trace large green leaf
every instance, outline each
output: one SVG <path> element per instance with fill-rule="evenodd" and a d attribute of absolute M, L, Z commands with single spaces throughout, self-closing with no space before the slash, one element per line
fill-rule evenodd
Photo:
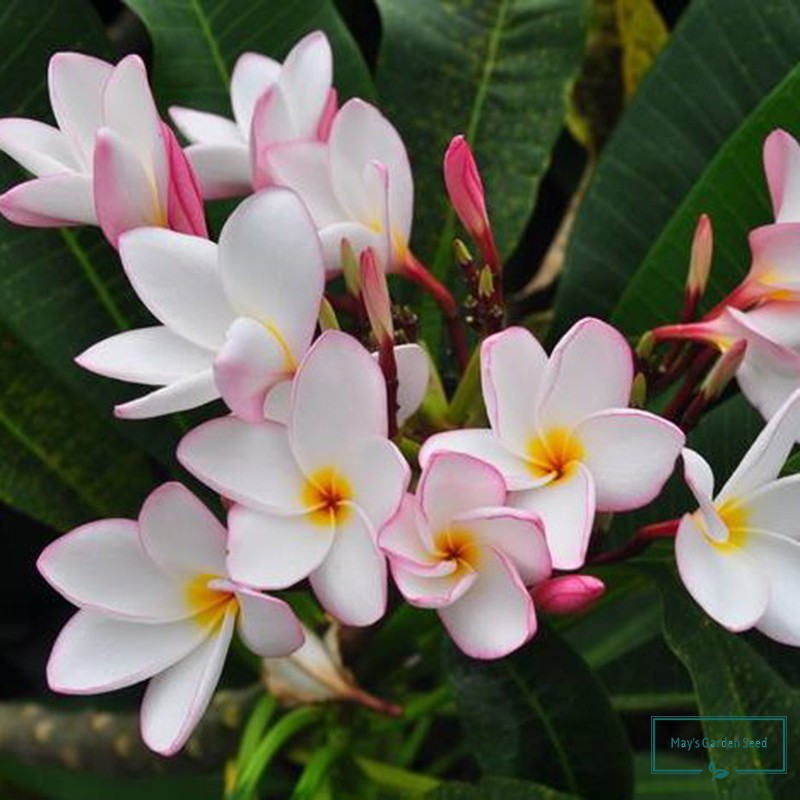
<path fill-rule="evenodd" d="M 787 774 L 738 774 L 737 770 L 781 769 L 783 737 L 780 722 L 737 722 L 735 732 L 740 737 L 761 738 L 767 734 L 770 744 L 766 749 L 740 748 L 710 753 L 719 766 L 731 774 L 716 786 L 718 795 L 733 800 L 751 800 L 755 798 L 800 798 L 800 775 L 794 767 L 800 757 L 800 730 L 791 722 L 800 718 L 800 693 L 791 687 L 755 650 L 743 637 L 727 632 L 703 614 L 684 590 L 666 570 L 653 571 L 663 595 L 665 637 L 671 649 L 687 668 L 694 684 L 701 716 L 723 716 L 786 715 L 790 721 L 787 727 Z M 731 722 L 708 720 L 703 723 L 704 734 L 712 740 L 731 736 Z"/>
<path fill-rule="evenodd" d="M 675 320 L 683 300 L 685 275 L 693 229 L 701 212 L 709 213 L 714 225 L 714 263 L 705 298 L 706 308 L 716 303 L 743 277 L 749 265 L 747 235 L 752 228 L 772 221 L 768 194 L 762 172 L 761 150 L 765 136 L 777 126 L 800 132 L 800 67 L 793 70 L 753 112 L 725 144 L 675 213 L 629 284 L 614 312 L 613 321 L 624 330 L 633 333 Z"/>
<path fill-rule="evenodd" d="M 619 800 L 632 796 L 632 762 L 625 732 L 597 678 L 580 657 L 553 631 L 541 627 L 532 643 L 514 655 L 494 662 L 480 662 L 463 657 L 453 647 L 448 650 L 448 663 L 467 742 L 478 761 L 484 775 L 530 779 L 589 799 L 614 797 Z"/>
<path fill-rule="evenodd" d="M 361 54 L 331 0 L 169 0 L 125 0 L 126 4 L 143 19 L 152 37 L 155 53 L 155 82 L 159 101 L 166 105 L 182 105 L 230 115 L 229 85 L 231 72 L 238 55 L 252 50 L 281 60 L 303 34 L 316 29 L 324 30 L 330 39 L 335 54 L 335 82 L 343 98 L 356 95 L 369 97 L 372 92 L 371 80 Z"/>
<path fill-rule="evenodd" d="M 557 301 L 554 335 L 578 318 L 587 314 L 608 317 L 630 278 L 677 207 L 722 144 L 764 97 L 800 60 L 800 16 L 796 0 L 696 0 L 688 8 L 659 59 L 646 78 L 605 149 L 595 177 L 577 219 L 568 251 Z M 679 257 L 672 268 L 682 277 L 686 259 Z"/>
<path fill-rule="evenodd" d="M 716 795 L 707 773 L 701 775 L 681 774 L 651 774 L 651 757 L 648 753 L 637 755 L 635 759 L 636 781 L 636 800 L 712 800 Z M 697 762 L 679 756 L 659 756 L 659 769 L 691 769 L 697 767 Z"/>
<path fill-rule="evenodd" d="M 520 780 L 490 778 L 475 786 L 457 782 L 451 782 L 443 784 L 433 791 L 424 795 L 424 800 L 578 800 L 575 795 L 563 793 L 548 787 Z"/>
<path fill-rule="evenodd" d="M 537 188 L 566 115 L 567 90 L 578 69 L 583 49 L 586 0 L 458 0 L 444 3 L 427 0 L 378 0 L 385 30 L 378 66 L 378 92 L 382 106 L 397 126 L 409 149 L 416 185 L 416 216 L 412 244 L 420 257 L 432 264 L 436 276 L 444 278 L 450 263 L 450 250 L 455 232 L 455 218 L 447 203 L 441 172 L 442 159 L 451 137 L 464 132 L 476 153 L 484 179 L 492 221 L 499 247 L 506 255 L 517 244 L 533 209 Z M 436 347 L 440 330 L 437 316 L 425 315 L 423 335 Z"/>

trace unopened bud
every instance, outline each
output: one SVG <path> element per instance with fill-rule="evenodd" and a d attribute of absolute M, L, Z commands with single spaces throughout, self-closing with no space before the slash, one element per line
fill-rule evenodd
<path fill-rule="evenodd" d="M 335 311 L 327 298 L 323 297 L 321 303 L 318 320 L 320 328 L 322 332 L 329 330 L 341 330 Z"/>
<path fill-rule="evenodd" d="M 640 372 L 635 375 L 631 389 L 629 405 L 633 408 L 642 408 L 645 406 L 647 397 L 647 380 L 643 373 Z"/>
<path fill-rule="evenodd" d="M 709 277 L 713 253 L 713 230 L 710 218 L 704 213 L 699 219 L 695 230 L 692 244 L 689 270 L 686 285 L 687 294 L 691 295 L 698 299 L 704 294 Z"/>
<path fill-rule="evenodd" d="M 656 341 L 652 331 L 646 331 L 641 337 L 636 347 L 636 354 L 638 358 L 644 361 L 648 360 L 652 354 Z"/>
<path fill-rule="evenodd" d="M 342 272 L 347 292 L 353 296 L 358 297 L 360 293 L 360 287 L 359 266 L 357 257 L 351 243 L 348 239 L 343 238 L 340 247 Z"/>
<path fill-rule="evenodd" d="M 564 615 L 580 613 L 589 609 L 605 592 L 605 584 L 598 578 L 586 575 L 566 575 L 547 580 L 534 588 L 531 593 L 535 604 L 541 611 L 556 615 Z"/>
<path fill-rule="evenodd" d="M 722 354 L 708 374 L 703 382 L 700 392 L 706 403 L 710 402 L 718 398 L 724 391 L 736 374 L 746 354 L 747 340 L 741 339 L 736 341 Z"/>
<path fill-rule="evenodd" d="M 453 246 L 453 250 L 455 261 L 460 267 L 464 268 L 472 266 L 474 262 L 472 255 L 466 245 L 462 240 L 458 238 L 454 240 Z"/>
<path fill-rule="evenodd" d="M 480 270 L 478 285 L 478 294 L 480 298 L 491 298 L 494 294 L 494 279 L 491 269 L 487 264 Z"/>
<path fill-rule="evenodd" d="M 394 336 L 391 304 L 385 272 L 378 261 L 373 248 L 368 248 L 362 252 L 360 262 L 360 276 L 361 294 L 374 336 L 379 346 L 393 343 Z"/>

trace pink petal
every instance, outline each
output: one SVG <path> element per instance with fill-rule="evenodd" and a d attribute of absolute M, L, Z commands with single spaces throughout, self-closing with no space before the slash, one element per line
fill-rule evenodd
<path fill-rule="evenodd" d="M 389 557 L 391 561 L 399 560 L 407 566 L 414 565 L 430 568 L 434 567 L 438 562 L 427 546 L 427 538 L 421 535 L 420 523 L 425 521 L 418 519 L 416 498 L 410 494 L 405 494 L 397 511 L 380 531 L 378 541 L 381 548 Z"/>
<path fill-rule="evenodd" d="M 535 605 L 541 611 L 556 615 L 568 615 L 582 613 L 592 607 L 605 592 L 605 585 L 602 580 L 592 576 L 584 575 L 565 575 L 549 579 L 536 586 L 532 593 Z"/>
<path fill-rule="evenodd" d="M 249 136 L 252 117 L 257 100 L 277 79 L 281 69 L 281 65 L 272 59 L 256 53 L 246 52 L 239 56 L 234 68 L 231 80 L 231 99 L 235 117 L 240 130 L 245 137 Z"/>
<path fill-rule="evenodd" d="M 391 560 L 390 565 L 394 582 L 406 601 L 411 605 L 422 608 L 440 609 L 454 604 L 470 590 L 478 579 L 478 573 L 474 571 L 454 573 L 445 576 L 434 573 L 427 575 L 417 570 L 411 571 L 402 560 Z"/>
<path fill-rule="evenodd" d="M 97 220 L 92 192 L 91 179 L 82 175 L 64 173 L 39 178 L 19 184 L 0 196 L 0 211 L 11 223 L 33 227 L 60 227 L 73 225 L 96 224 Z"/>
<path fill-rule="evenodd" d="M 775 222 L 800 222 L 800 145 L 788 132 L 778 129 L 771 132 L 764 142 L 763 160 L 775 218 Z"/>
<path fill-rule="evenodd" d="M 296 127 L 286 94 L 279 85 L 275 84 L 266 90 L 259 98 L 256 104 L 252 119 L 250 131 L 250 151 L 251 167 L 254 178 L 254 184 L 257 189 L 265 188 L 273 184 L 273 179 L 263 158 L 269 147 L 277 143 L 293 141 L 297 137 Z"/>
<path fill-rule="evenodd" d="M 338 110 L 338 96 L 336 88 L 331 88 L 328 94 L 325 107 L 322 114 L 316 134 L 316 138 L 320 141 L 327 142 L 330 136 L 333 121 Z"/>
<path fill-rule="evenodd" d="M 162 122 L 163 135 L 168 157 L 169 181 L 168 191 L 167 214 L 168 227 L 173 230 L 198 236 L 208 238 L 203 202 L 199 184 L 191 166 L 172 131 Z"/>
<path fill-rule="evenodd" d="M 322 31 L 314 31 L 303 38 L 294 46 L 285 59 L 278 78 L 278 82 L 288 101 L 296 127 L 296 137 L 310 139 L 315 136 L 327 106 L 333 75 L 333 55 L 327 38 Z"/>
<path fill-rule="evenodd" d="M 753 261 L 749 278 L 756 279 L 763 288 L 763 294 L 781 291 L 800 292 L 800 258 L 797 253 L 800 246 L 800 221 L 758 227 L 750 231 L 749 240 Z"/>
<path fill-rule="evenodd" d="M 240 636 L 248 648 L 261 657 L 270 658 L 280 658 L 288 656 L 303 645 L 305 638 L 302 627 L 291 608 L 286 602 L 240 586 L 235 593 L 240 607 L 240 612 L 238 628 Z"/>
<path fill-rule="evenodd" d="M 70 172 L 81 172 L 80 168 L 70 150 L 68 141 L 63 133 L 55 127 L 33 120 L 18 118 L 0 118 L 0 150 L 8 155 L 25 169 L 35 175 L 40 176 Z"/>

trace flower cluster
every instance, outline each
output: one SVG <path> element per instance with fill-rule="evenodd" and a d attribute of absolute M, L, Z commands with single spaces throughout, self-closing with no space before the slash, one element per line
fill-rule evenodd
<path fill-rule="evenodd" d="M 755 626 L 779 641 L 800 644 L 793 608 L 798 547 L 792 522 L 795 478 L 775 479 L 800 429 L 800 393 L 785 402 L 716 500 L 709 468 L 672 421 L 635 406 L 638 364 L 625 338 L 602 320 L 582 319 L 547 353 L 527 328 L 502 326 L 502 270 L 475 159 L 464 137 L 455 137 L 444 157 L 444 178 L 454 210 L 481 253 L 473 276 L 489 309 L 476 358 L 487 427 L 462 428 L 428 408 L 442 386 L 435 365 L 391 300 L 387 274 L 411 279 L 432 293 L 447 320 L 454 359 L 465 367 L 468 343 L 454 299 L 410 251 L 414 188 L 409 159 L 398 132 L 376 107 L 356 98 L 338 107 L 329 42 L 317 31 L 296 44 L 283 63 L 248 52 L 237 61 L 231 83 L 232 120 L 200 110 L 173 108 L 170 115 L 189 144 L 184 151 L 157 112 L 142 62 L 132 55 L 113 66 L 81 54 L 56 54 L 50 64 L 49 89 L 58 128 L 30 120 L 0 119 L 0 148 L 36 176 L 0 196 L 0 211 L 13 223 L 35 226 L 98 224 L 117 251 L 132 289 L 158 324 L 110 336 L 76 357 L 78 365 L 100 375 L 149 387 L 149 392 L 114 409 L 125 420 L 159 416 L 222 400 L 228 413 L 189 430 L 176 449 L 180 465 L 224 500 L 226 526 L 180 484 L 167 483 L 149 495 L 137 521 L 110 519 L 83 526 L 52 543 L 38 561 L 44 578 L 79 609 L 56 641 L 47 671 L 51 687 L 66 693 L 98 693 L 150 679 L 141 711 L 143 739 L 156 751 L 172 754 L 184 744 L 212 696 L 234 631 L 259 657 L 287 657 L 304 645 L 304 629 L 285 601 L 269 595 L 307 581 L 321 606 L 341 625 L 372 626 L 387 612 L 389 575 L 408 604 L 436 610 L 449 635 L 466 654 L 483 659 L 505 657 L 536 635 L 537 613 L 568 614 L 586 610 L 604 591 L 602 580 L 579 572 L 598 554 L 596 514 L 640 509 L 660 493 L 682 451 L 686 478 L 701 508 L 681 519 L 676 541 L 678 569 L 694 598 L 732 631 Z M 744 285 L 706 319 L 654 332 L 654 338 L 699 337 L 733 353 L 743 389 L 766 414 L 776 409 L 800 381 L 771 366 L 800 363 L 791 317 L 796 298 L 792 244 L 800 218 L 800 147 L 782 133 L 767 142 L 767 167 L 778 222 L 753 234 L 754 265 Z M 695 243 L 688 316 L 702 294 L 711 258 L 710 224 L 702 222 Z M 203 200 L 244 195 L 214 243 L 207 238 Z M 330 281 L 343 273 L 348 293 L 336 296 Z M 335 310 L 350 317 L 349 333 L 342 330 Z"/>

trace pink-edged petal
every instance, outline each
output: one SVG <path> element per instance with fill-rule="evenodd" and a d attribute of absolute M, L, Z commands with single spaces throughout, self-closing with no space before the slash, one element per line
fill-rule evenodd
<path fill-rule="evenodd" d="M 572 462 L 561 478 L 542 487 L 512 494 L 510 499 L 513 506 L 535 512 L 542 518 L 553 567 L 559 569 L 577 569 L 583 565 L 593 525 L 595 509 L 595 490 L 591 472 L 580 462 Z"/>
<path fill-rule="evenodd" d="M 421 536 L 419 523 L 424 521 L 419 519 L 417 511 L 417 500 L 412 494 L 405 494 L 397 511 L 381 530 L 378 538 L 379 546 L 392 560 L 401 560 L 407 565 L 414 565 L 430 568 L 435 567 L 438 561 L 426 546 L 426 540 Z"/>
<path fill-rule="evenodd" d="M 749 325 L 750 329 L 761 334 L 767 339 L 778 345 L 789 348 L 800 348 L 800 304 L 796 301 L 784 301 L 770 300 L 744 313 L 736 314 L 736 318 Z M 733 309 L 728 309 L 728 314 L 736 311 Z"/>
<path fill-rule="evenodd" d="M 717 497 L 717 504 L 722 503 L 727 499 L 746 494 L 775 479 L 778 475 L 795 443 L 800 437 L 800 391 L 793 394 L 767 423 Z"/>
<path fill-rule="evenodd" d="M 169 108 L 169 114 L 175 125 L 181 133 L 190 143 L 197 144 L 226 145 L 242 146 L 247 144 L 241 130 L 233 121 L 216 114 L 180 107 L 174 106 Z"/>
<path fill-rule="evenodd" d="M 571 427 L 590 414 L 610 408 L 624 408 L 628 406 L 633 374 L 633 361 L 630 349 L 624 337 L 616 329 L 597 319 L 585 318 L 574 325 L 562 338 L 552 352 L 547 371 L 542 383 L 541 400 L 538 410 L 539 424 L 544 428 L 564 426 Z"/>
<path fill-rule="evenodd" d="M 691 595 L 707 614 L 729 630 L 737 632 L 751 628 L 763 614 L 769 601 L 769 586 L 754 560 L 741 548 L 730 545 L 718 545 L 709 540 L 698 527 L 692 515 L 685 515 L 681 521 L 675 541 L 675 551 L 678 569 L 682 581 Z"/>
<path fill-rule="evenodd" d="M 291 406 L 292 380 L 285 380 L 273 386 L 266 395 L 263 411 L 264 419 L 284 424 L 288 424 Z"/>
<path fill-rule="evenodd" d="M 277 339 L 260 323 L 248 318 L 238 318 L 227 332 L 226 341 L 214 361 L 214 375 L 217 386 L 223 399 L 231 410 L 241 419 L 251 422 L 261 422 L 264 418 L 264 406 L 267 395 L 272 387 L 292 375 L 292 364 L 287 362 L 286 354 Z"/>
<path fill-rule="evenodd" d="M 393 579 L 399 590 L 408 603 L 417 607 L 439 609 L 451 605 L 459 600 L 466 592 L 470 590 L 478 578 L 478 573 L 472 570 L 468 571 L 454 572 L 448 575 L 440 575 L 435 572 L 427 575 L 418 570 L 409 569 L 404 561 L 398 559 L 390 560 L 390 566 Z"/>
<path fill-rule="evenodd" d="M 121 419 L 146 419 L 196 408 L 218 398 L 219 394 L 211 371 L 211 369 L 181 379 L 134 400 L 115 406 L 114 415 Z"/>
<path fill-rule="evenodd" d="M 271 422 L 252 424 L 228 417 L 210 421 L 190 431 L 180 442 L 177 453 L 178 460 L 190 472 L 208 486 L 226 497 L 253 507 L 285 513 L 304 513 L 305 507 L 300 500 L 306 482 L 291 452 L 286 429 L 283 425 Z"/>
<path fill-rule="evenodd" d="M 327 104 L 333 76 L 333 57 L 330 45 L 323 31 L 314 31 L 303 38 L 295 45 L 285 59 L 277 82 L 288 100 L 298 137 L 311 139 L 315 136 Z"/>
<path fill-rule="evenodd" d="M 323 256 L 315 225 L 298 196 L 289 190 L 274 188 L 258 194 L 244 201 L 229 218 L 221 233 L 219 247 L 220 274 L 227 296 L 240 315 L 252 317 L 278 334 L 288 349 L 287 360 L 298 361 L 305 354 L 316 326 L 325 280 Z M 288 362 L 287 367 L 292 368 L 296 364 Z"/>
<path fill-rule="evenodd" d="M 398 407 L 397 414 L 398 425 L 402 426 L 420 407 L 426 395 L 430 378 L 430 363 L 429 356 L 423 348 L 416 344 L 395 345 L 394 352 L 398 375 L 397 400 Z"/>
<path fill-rule="evenodd" d="M 705 533 L 715 541 L 724 543 L 728 541 L 730 533 L 725 523 L 720 516 L 717 508 L 712 500 L 713 494 L 714 478 L 709 465 L 697 452 L 684 448 L 681 454 L 684 466 L 684 480 L 697 501 L 705 528 Z"/>
<path fill-rule="evenodd" d="M 343 222 L 328 225 L 320 229 L 319 234 L 324 256 L 327 271 L 329 276 L 338 274 L 341 270 L 341 250 L 342 242 L 346 239 L 351 245 L 357 256 L 369 247 L 375 251 L 378 261 L 383 265 L 388 265 L 390 256 L 387 237 L 364 224 L 356 222 Z"/>
<path fill-rule="evenodd" d="M 44 550 L 37 561 L 37 569 L 55 589 L 75 605 L 130 620 L 152 623 L 170 621 L 189 617 L 191 610 L 181 582 L 163 570 L 148 555 L 141 544 L 137 524 L 129 520 L 109 519 L 87 524 L 57 539 Z"/>
<path fill-rule="evenodd" d="M 169 482 L 159 487 L 148 496 L 140 512 L 139 525 L 142 544 L 151 559 L 165 569 L 195 574 L 225 576 L 226 530 L 216 518 L 195 495 L 179 483 Z"/>
<path fill-rule="evenodd" d="M 420 506 L 432 532 L 449 525 L 455 517 L 480 507 L 504 505 L 507 493 L 506 484 L 500 472 L 489 463 L 467 454 L 443 450 L 435 453 L 425 460 L 419 459 L 423 465 L 423 473 L 416 491 Z"/>
<path fill-rule="evenodd" d="M 94 345 L 76 357 L 75 361 L 83 368 L 100 375 L 130 382 L 157 386 L 161 386 L 209 370 L 212 364 L 212 356 L 210 352 L 189 342 L 162 325 L 119 333 Z"/>
<path fill-rule="evenodd" d="M 43 177 L 21 183 L 0 196 L 0 213 L 12 223 L 33 227 L 60 227 L 73 225 L 98 224 L 93 197 L 91 179 L 83 175 L 65 173 Z"/>
<path fill-rule="evenodd" d="M 753 260 L 750 277 L 756 279 L 769 290 L 800 291 L 800 258 L 797 251 L 800 246 L 800 221 L 786 222 L 780 224 L 766 225 L 753 229 L 748 236 Z"/>
<path fill-rule="evenodd" d="M 756 623 L 756 628 L 769 637 L 781 643 L 793 646 L 800 646 L 800 616 L 797 611 L 800 606 L 800 582 L 797 578 L 800 573 L 800 545 L 796 538 L 789 538 L 770 531 L 758 530 L 751 530 L 746 533 L 745 551 L 756 563 L 769 585 L 769 599 L 765 611 Z"/>
<path fill-rule="evenodd" d="M 236 317 L 224 293 L 217 265 L 217 245 L 205 239 L 162 229 L 149 229 L 130 231 L 120 242 L 120 256 L 129 279 L 140 298 L 157 319 L 173 331 L 196 345 L 216 351 L 224 343 L 226 332 Z"/>
<path fill-rule="evenodd" d="M 172 755 L 181 749 L 193 731 L 209 704 L 221 674 L 235 627 L 236 612 L 232 610 L 226 613 L 219 628 L 198 647 L 183 659 L 150 681 L 144 696 L 141 711 L 141 731 L 143 740 L 153 750 L 163 755 Z"/>
<path fill-rule="evenodd" d="M 477 580 L 463 596 L 450 606 L 440 609 L 438 613 L 449 634 L 460 649 L 472 658 L 487 659 L 501 658 L 519 648 L 536 633 L 537 623 L 533 602 L 510 560 L 492 549 L 488 549 L 483 552 Z"/>
<path fill-rule="evenodd" d="M 318 227 L 323 227 L 343 221 L 346 217 L 346 213 L 342 208 L 334 192 L 331 180 L 328 147 L 321 142 L 294 141 L 267 145 L 259 155 L 259 163 L 262 163 L 272 182 L 291 189 L 299 194 Z"/>
<path fill-rule="evenodd" d="M 25 169 L 37 176 L 79 171 L 80 169 L 71 152 L 65 135 L 57 128 L 37 121 L 20 118 L 0 118 L 0 150 L 8 155 Z"/>
<path fill-rule="evenodd" d="M 254 109 L 250 130 L 250 156 L 254 174 L 256 188 L 264 188 L 272 183 L 272 179 L 267 170 L 267 165 L 259 160 L 265 148 L 275 143 L 291 141 L 297 137 L 297 131 L 287 96 L 279 85 L 275 84 L 267 89 L 259 98 Z"/>
<path fill-rule="evenodd" d="M 253 510 L 237 504 L 229 512 L 229 549 L 227 565 L 231 577 L 242 584 L 268 589 L 284 589 L 304 579 L 320 566 L 331 550 L 334 535 L 332 525 L 322 525 L 307 515 L 281 516 Z"/>
<path fill-rule="evenodd" d="M 302 627 L 290 606 L 282 600 L 259 593 L 243 587 L 237 587 L 236 597 L 240 607 L 238 630 L 243 641 L 248 648 L 259 656 L 267 658 L 279 658 L 288 656 L 303 645 L 305 638 Z"/>
<path fill-rule="evenodd" d="M 335 88 L 331 88 L 328 93 L 325 107 L 321 116 L 316 134 L 316 138 L 320 141 L 327 142 L 329 138 L 335 116 L 338 111 L 338 93 Z"/>
<path fill-rule="evenodd" d="M 763 160 L 776 223 L 792 222 L 800 222 L 800 145 L 788 132 L 778 129 L 771 132 L 764 142 Z"/>
<path fill-rule="evenodd" d="M 387 570 L 385 557 L 380 551 L 365 519 L 358 513 L 353 513 L 336 526 L 333 544 L 323 562 L 310 576 L 310 582 L 317 598 L 323 607 L 342 624 L 356 626 L 370 625 L 379 620 L 385 612 L 387 600 Z"/>
<path fill-rule="evenodd" d="M 208 636 L 208 631 L 194 621 L 186 620 L 161 624 L 142 624 L 113 618 L 88 610 L 81 610 L 65 625 L 54 645 L 47 667 L 48 684 L 55 691 L 68 694 L 94 694 L 123 688 L 147 679 L 172 665 L 194 650 Z"/>
<path fill-rule="evenodd" d="M 345 453 L 374 437 L 387 435 L 386 387 L 381 370 L 369 353 L 356 339 L 340 331 L 328 330 L 314 343 L 301 364 L 293 383 L 292 409 L 289 424 L 289 434 L 293 451 L 299 464 L 307 474 L 339 464 Z"/>
<path fill-rule="evenodd" d="M 249 194 L 253 191 L 250 161 L 247 147 L 243 144 L 195 144 L 185 148 L 185 153 L 197 177 L 203 197 L 210 200 L 237 197 Z"/>
<path fill-rule="evenodd" d="M 549 577 L 552 570 L 551 559 L 547 545 L 543 524 L 539 516 L 533 512 L 504 508 L 483 508 L 458 516 L 453 522 L 454 527 L 464 528 L 476 537 L 482 547 L 490 547 L 506 556 L 511 562 L 525 585 L 530 586 Z"/>
<path fill-rule="evenodd" d="M 79 53 L 61 52 L 54 55 L 50 61 L 48 71 L 49 94 L 53 112 L 59 127 L 71 143 L 73 152 L 87 173 L 91 170 L 96 132 L 103 123 L 102 101 L 104 88 L 114 69 L 111 65 L 99 59 Z"/>
<path fill-rule="evenodd" d="M 231 79 L 231 100 L 235 118 L 240 130 L 245 137 L 249 136 L 252 117 L 257 100 L 278 78 L 282 66 L 274 60 L 265 56 L 251 52 L 247 52 L 240 55 L 235 65 Z"/>
<path fill-rule="evenodd" d="M 743 527 L 773 532 L 794 540 L 800 540 L 800 475 L 794 474 L 769 483 L 740 498 L 737 505 L 743 515 Z"/>
<path fill-rule="evenodd" d="M 424 470 L 429 460 L 437 453 L 444 452 L 461 453 L 488 463 L 502 474 L 509 490 L 519 490 L 531 488 L 548 482 L 551 478 L 542 479 L 534 475 L 527 462 L 507 449 L 490 429 L 463 429 L 433 435 L 426 440 L 419 454 L 419 461 Z"/>
<path fill-rule="evenodd" d="M 597 508 L 602 511 L 626 511 L 644 506 L 657 496 L 674 470 L 675 462 L 685 442 L 685 436 L 679 428 L 665 419 L 644 411 L 621 409 L 614 409 L 596 413 L 584 419 L 573 431 L 573 437 L 584 450 L 582 461 L 592 474 L 595 487 Z"/>
<path fill-rule="evenodd" d="M 200 186 L 190 162 L 180 146 L 175 135 L 166 125 L 162 123 L 164 141 L 167 152 L 169 176 L 167 199 L 167 227 L 173 230 L 198 236 L 208 238 L 208 230 L 206 225 L 204 205 Z"/>
<path fill-rule="evenodd" d="M 536 434 L 536 408 L 547 363 L 546 353 L 534 336 L 524 328 L 512 327 L 487 338 L 481 345 L 481 369 L 482 391 L 491 427 L 495 433 L 508 449 L 524 457 L 528 443 Z"/>
<path fill-rule="evenodd" d="M 162 195 L 155 191 L 152 180 L 137 153 L 130 144 L 111 128 L 101 128 L 97 136 L 94 164 L 94 196 L 98 220 L 105 236 L 113 246 L 117 247 L 119 238 L 126 231 L 148 226 L 163 227 L 167 223 L 166 187 Z"/>

